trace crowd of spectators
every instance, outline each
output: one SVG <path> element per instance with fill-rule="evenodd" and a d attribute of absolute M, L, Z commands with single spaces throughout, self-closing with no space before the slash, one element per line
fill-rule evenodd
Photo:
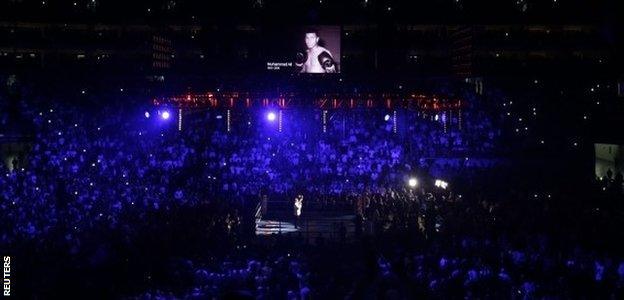
<path fill-rule="evenodd" d="M 391 191 L 387 194 L 362 197 L 362 214 L 376 227 L 369 233 L 361 233 L 352 243 L 341 240 L 316 241 L 308 245 L 297 235 L 268 237 L 263 242 L 245 246 L 248 250 L 234 254 L 216 264 L 187 262 L 184 278 L 190 277 L 176 295 L 181 298 L 234 296 L 245 299 L 258 298 L 306 299 L 336 297 L 352 299 L 477 298 L 531 299 L 593 297 L 618 299 L 624 291 L 624 260 L 617 242 L 606 240 L 622 238 L 617 228 L 623 223 L 622 206 L 612 206 L 593 203 L 589 205 L 573 195 L 564 193 L 531 195 L 515 192 L 494 199 L 484 195 L 460 196 L 448 191 L 427 193 L 407 191 Z M 167 293 L 158 288 L 131 298 L 154 299 Z"/>
<path fill-rule="evenodd" d="M 170 110 L 173 117 L 167 121 L 160 119 L 155 109 L 147 107 L 152 116 L 146 119 L 140 109 L 112 105 L 90 108 L 86 105 L 64 105 L 59 101 L 33 96 L 19 103 L 24 119 L 32 120 L 36 129 L 31 151 L 26 159 L 13 159 L 10 173 L 6 167 L 2 182 L 3 207 L 9 216 L 5 221 L 15 226 L 3 233 L 3 241 L 11 241 L 17 236 L 34 238 L 57 221 L 57 212 L 67 212 L 70 220 L 65 220 L 69 228 L 81 228 L 99 217 L 116 224 L 119 213 L 134 207 L 145 209 L 168 209 L 174 205 L 194 205 L 220 196 L 243 206 L 253 206 L 260 192 L 279 195 L 305 190 L 306 195 L 341 195 L 368 191 L 376 192 L 389 187 L 404 185 L 406 178 L 417 172 L 425 173 L 428 162 L 421 158 L 449 160 L 447 164 L 431 163 L 437 167 L 457 168 L 481 166 L 463 157 L 481 154 L 487 155 L 495 143 L 496 132 L 489 119 L 475 113 L 464 112 L 464 131 L 449 119 L 448 130 L 441 122 L 425 120 L 415 112 L 406 111 L 398 126 L 383 116 L 383 111 L 336 112 L 330 118 L 327 132 L 322 131 L 320 111 L 286 110 L 283 131 L 278 133 L 277 125 L 264 119 L 265 110 L 240 113 L 230 133 L 226 130 L 223 112 L 207 111 L 186 113 L 183 131 L 176 131 L 176 110 Z M 91 95 L 93 102 L 121 102 L 131 97 L 122 93 L 111 95 Z M 400 134 L 392 127 L 405 126 Z M 460 157 L 459 164 L 450 160 Z"/>
<path fill-rule="evenodd" d="M 265 119 L 271 108 L 235 111 L 228 126 L 224 111 L 206 110 L 186 112 L 180 124 L 177 110 L 164 107 L 155 108 L 136 102 L 140 97 L 130 92 L 99 93 L 84 91 L 72 96 L 85 102 L 78 103 L 26 90 L 16 104 L 23 120 L 30 120 L 35 132 L 28 153 L 0 163 L 0 248 L 34 257 L 57 256 L 59 263 L 32 258 L 29 266 L 39 271 L 24 276 L 34 290 L 56 290 L 43 274 L 51 270 L 81 274 L 86 270 L 101 270 L 112 264 L 103 274 L 129 271 L 104 289 L 107 295 L 135 297 L 140 299 L 233 297 L 302 299 L 335 297 L 404 299 L 418 297 L 530 298 L 584 294 L 618 298 L 624 278 L 622 259 L 598 239 L 619 236 L 610 226 L 619 223 L 621 209 L 552 203 L 552 193 L 515 194 L 489 188 L 493 198 L 483 184 L 460 193 L 432 187 L 424 181 L 435 178 L 462 178 L 466 185 L 489 170 L 495 175 L 505 163 L 499 155 L 501 130 L 496 119 L 478 108 L 476 94 L 462 93 L 471 105 L 459 111 L 426 112 L 399 110 L 396 124 L 392 112 L 382 109 L 334 110 L 325 117 L 322 111 L 309 108 L 284 110 L 278 123 Z M 297 237 L 272 237 L 263 242 L 251 236 L 252 214 L 262 194 L 291 200 L 294 193 L 304 193 L 307 201 L 347 202 L 356 216 L 356 242 L 315 240 L 314 246 L 304 246 Z M 82 275 L 75 293 L 93 290 L 103 275 Z M 180 257 L 175 263 L 154 271 L 153 263 Z M 408 179 L 417 176 L 423 185 L 409 189 Z M 160 117 L 166 109 L 173 115 L 168 121 Z M 575 233 L 588 238 L 588 244 L 575 238 Z M 0 113 L 0 120 L 6 124 L 10 118 Z M 333 255 L 340 248 L 345 255 Z M 578 201 L 579 195 L 566 195 Z M 59 264 L 73 265 L 58 269 Z"/>

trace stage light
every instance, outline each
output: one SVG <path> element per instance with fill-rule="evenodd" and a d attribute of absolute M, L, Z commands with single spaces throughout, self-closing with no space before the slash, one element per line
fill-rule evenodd
<path fill-rule="evenodd" d="M 150 114 L 147 110 L 144 114 L 145 118 L 150 118 Z"/>
<path fill-rule="evenodd" d="M 440 188 L 445 189 L 448 187 L 448 183 L 445 181 L 438 179 L 436 179 L 434 184 L 435 186 Z"/>
<path fill-rule="evenodd" d="M 179 109 L 178 112 L 178 131 L 182 131 L 182 120 L 183 116 L 182 109 Z"/>
<path fill-rule="evenodd" d="M 276 114 L 273 112 L 269 112 L 267 115 L 267 119 L 272 122 L 273 120 L 274 122 L 276 118 Z"/>
<path fill-rule="evenodd" d="M 386 114 L 384 117 L 384 121 L 389 121 L 390 119 L 390 115 Z"/>
<path fill-rule="evenodd" d="M 418 184 L 418 182 L 416 178 L 410 178 L 408 181 L 408 185 L 413 188 L 417 186 Z"/>
<path fill-rule="evenodd" d="M 170 113 L 168 111 L 164 111 L 163 113 L 162 111 L 161 117 L 165 120 L 169 119 L 170 117 Z"/>
<path fill-rule="evenodd" d="M 227 110 L 226 119 L 226 124 L 227 132 L 230 132 L 231 130 L 231 111 L 229 110 Z"/>

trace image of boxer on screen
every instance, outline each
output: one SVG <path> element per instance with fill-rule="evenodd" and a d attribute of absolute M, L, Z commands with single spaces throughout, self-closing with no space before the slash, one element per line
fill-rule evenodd
<path fill-rule="evenodd" d="M 317 30 L 311 29 L 305 32 L 305 43 L 307 48 L 305 52 L 301 52 L 297 54 L 297 58 L 296 65 L 301 68 L 300 73 L 336 73 L 336 64 L 330 51 L 323 47 L 319 44 L 320 38 Z"/>

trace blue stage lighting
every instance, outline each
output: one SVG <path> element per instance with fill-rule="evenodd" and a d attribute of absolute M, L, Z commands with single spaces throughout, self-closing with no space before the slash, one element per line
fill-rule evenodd
<path fill-rule="evenodd" d="M 165 120 L 169 119 L 170 117 L 170 113 L 168 111 L 164 111 L 163 113 L 162 111 L 161 117 Z"/>
<path fill-rule="evenodd" d="M 269 112 L 267 115 L 267 119 L 270 121 L 275 121 L 276 117 L 276 114 L 273 112 Z"/>

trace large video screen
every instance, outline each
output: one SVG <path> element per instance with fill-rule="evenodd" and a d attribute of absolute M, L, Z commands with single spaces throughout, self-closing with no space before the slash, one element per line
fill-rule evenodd
<path fill-rule="evenodd" d="M 595 175 L 599 178 L 607 177 L 608 174 L 611 174 L 612 178 L 618 173 L 624 173 L 624 146 L 620 145 L 608 144 L 595 144 Z"/>
<path fill-rule="evenodd" d="M 267 58 L 266 69 L 272 71 L 283 71 L 304 74 L 309 74 L 340 73 L 341 45 L 341 30 L 340 26 L 331 26 L 323 25 L 299 28 L 292 30 L 277 30 L 270 33 L 273 37 L 268 39 L 272 42 L 267 47 Z"/>

